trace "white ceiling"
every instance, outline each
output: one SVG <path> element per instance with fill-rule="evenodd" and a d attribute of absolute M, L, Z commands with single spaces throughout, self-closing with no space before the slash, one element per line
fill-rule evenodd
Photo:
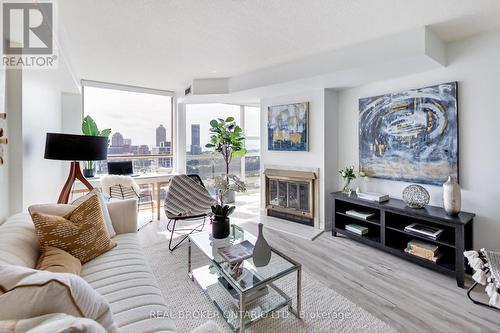
<path fill-rule="evenodd" d="M 182 90 L 195 78 L 230 77 L 319 53 L 419 27 L 430 26 L 435 33 L 446 41 L 453 41 L 500 25 L 500 0 L 273 0 L 59 0 L 60 28 L 62 32 L 64 52 L 70 59 L 75 75 L 79 78 L 171 90 Z"/>

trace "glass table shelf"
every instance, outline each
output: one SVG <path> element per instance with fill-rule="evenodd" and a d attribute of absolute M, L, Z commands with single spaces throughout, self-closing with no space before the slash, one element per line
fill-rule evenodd
<path fill-rule="evenodd" d="M 192 273 L 194 281 L 202 288 L 207 296 L 214 304 L 231 328 L 235 332 L 240 330 L 240 313 L 238 301 L 228 292 L 218 279 L 221 276 L 212 265 L 207 265 L 196 269 Z M 267 293 L 256 300 L 246 305 L 245 310 L 244 323 L 244 327 L 248 327 L 267 315 L 272 312 L 291 305 L 291 299 L 278 288 L 270 284 L 267 288 Z"/>
<path fill-rule="evenodd" d="M 240 272 L 235 274 L 228 263 L 219 255 L 218 249 L 247 240 L 254 245 L 257 238 L 237 225 L 231 225 L 231 235 L 223 240 L 217 240 L 212 238 L 209 232 L 200 232 L 189 236 L 188 259 L 188 273 L 192 280 L 197 283 L 216 307 L 233 331 L 243 332 L 247 328 L 268 314 L 281 308 L 288 306 L 289 311 L 299 318 L 301 302 L 301 265 L 277 250 L 273 248 L 270 262 L 266 266 L 258 267 L 254 265 L 252 258 L 244 259 L 239 266 Z M 292 307 L 292 298 L 275 285 L 274 282 L 293 273 L 297 273 L 296 298 L 296 309 Z M 191 248 L 193 244 L 209 259 L 209 264 L 193 270 L 191 266 Z M 245 273 L 245 279 L 241 278 L 241 271 Z"/>

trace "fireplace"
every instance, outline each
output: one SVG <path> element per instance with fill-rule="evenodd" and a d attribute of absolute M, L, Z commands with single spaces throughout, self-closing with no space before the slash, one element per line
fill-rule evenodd
<path fill-rule="evenodd" d="M 265 177 L 265 184 L 266 188 L 265 193 L 266 198 L 265 200 L 267 215 L 276 217 L 308 225 L 314 226 L 315 218 L 315 205 L 316 181 L 317 177 L 315 172 L 291 170 L 271 169 L 265 169 L 264 173 Z"/>

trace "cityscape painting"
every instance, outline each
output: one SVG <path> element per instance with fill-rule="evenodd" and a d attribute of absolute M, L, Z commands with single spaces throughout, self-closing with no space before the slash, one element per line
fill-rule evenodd
<path fill-rule="evenodd" d="M 458 121 L 457 98 L 457 82 L 451 82 L 418 89 L 372 97 L 359 99 L 359 138 L 360 170 L 370 177 L 437 185 L 442 185 L 450 175 L 458 178 Z"/>
<path fill-rule="evenodd" d="M 309 103 L 307 102 L 275 106 L 268 106 L 268 150 L 273 151 L 308 151 L 308 125 Z"/>

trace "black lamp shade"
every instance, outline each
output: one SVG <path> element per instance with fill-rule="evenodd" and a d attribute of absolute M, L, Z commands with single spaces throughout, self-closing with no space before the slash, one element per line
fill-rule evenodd
<path fill-rule="evenodd" d="M 107 160 L 108 137 L 78 135 L 55 133 L 47 133 L 45 149 L 45 159 L 78 161 L 86 161 Z"/>

